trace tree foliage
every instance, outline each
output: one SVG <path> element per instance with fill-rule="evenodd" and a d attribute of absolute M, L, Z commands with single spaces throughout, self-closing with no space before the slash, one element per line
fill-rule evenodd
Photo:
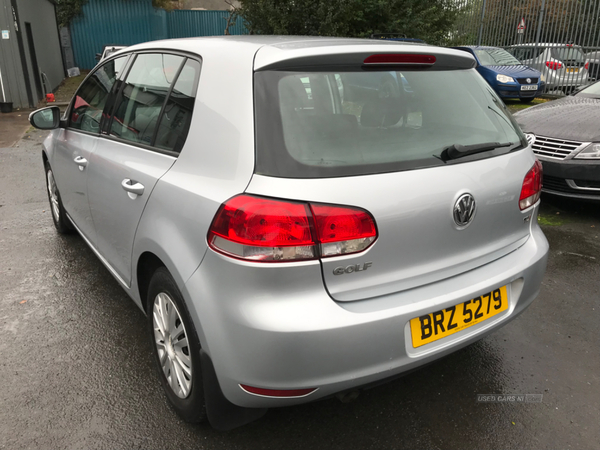
<path fill-rule="evenodd" d="M 81 14 L 82 8 L 85 3 L 87 3 L 87 0 L 56 0 L 56 10 L 57 20 L 59 27 L 67 26 L 74 18 Z"/>
<path fill-rule="evenodd" d="M 239 11 L 251 33 L 262 34 L 297 35 L 312 35 L 350 37 L 368 37 L 372 34 L 391 33 L 422 39 L 429 43 L 436 44 L 444 43 L 456 19 L 458 9 L 455 0 L 241 0 L 241 7 Z"/>

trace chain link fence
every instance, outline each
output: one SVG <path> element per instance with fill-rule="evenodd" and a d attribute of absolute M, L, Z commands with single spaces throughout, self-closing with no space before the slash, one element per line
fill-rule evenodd
<path fill-rule="evenodd" d="M 524 64 L 539 70 L 546 82 L 545 93 L 559 95 L 571 93 L 579 87 L 600 79 L 600 0 L 456 0 L 459 14 L 455 30 L 449 37 L 451 45 L 474 45 L 502 47 Z"/>

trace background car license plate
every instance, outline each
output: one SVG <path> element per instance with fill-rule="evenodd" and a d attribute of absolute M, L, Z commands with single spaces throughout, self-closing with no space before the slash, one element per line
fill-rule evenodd
<path fill-rule="evenodd" d="M 450 335 L 483 321 L 507 309 L 508 303 L 506 285 L 489 293 L 451 307 L 436 312 L 412 319 L 410 323 L 413 347 L 416 348 Z"/>
<path fill-rule="evenodd" d="M 579 72 L 579 68 L 567 68 L 567 72 L 570 73 L 577 73 Z"/>
<path fill-rule="evenodd" d="M 526 91 L 537 90 L 537 85 L 522 85 L 521 88 L 522 91 Z"/>

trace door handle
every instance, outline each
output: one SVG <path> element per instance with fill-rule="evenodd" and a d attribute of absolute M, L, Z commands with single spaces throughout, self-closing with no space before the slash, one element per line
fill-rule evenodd
<path fill-rule="evenodd" d="M 144 192 L 144 185 L 138 182 L 134 181 L 130 179 L 124 179 L 121 184 L 122 188 L 127 191 L 130 198 L 135 199 L 138 195 L 142 195 Z"/>
<path fill-rule="evenodd" d="M 86 159 L 81 156 L 77 156 L 74 160 L 75 163 L 79 166 L 79 170 L 82 171 L 83 171 L 85 167 L 86 167 L 88 162 L 87 159 Z"/>

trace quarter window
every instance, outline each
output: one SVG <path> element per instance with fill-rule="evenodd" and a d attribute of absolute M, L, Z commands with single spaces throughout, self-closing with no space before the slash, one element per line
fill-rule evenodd
<path fill-rule="evenodd" d="M 70 114 L 69 127 L 80 130 L 89 132 L 98 133 L 100 129 L 100 124 L 103 110 L 110 92 L 117 79 L 119 78 L 127 60 L 126 56 L 109 61 L 94 72 L 82 85 L 79 89 L 75 97 L 74 103 Z"/>
<path fill-rule="evenodd" d="M 179 76 L 172 90 L 161 117 L 156 137 L 155 146 L 161 149 L 173 151 L 179 153 L 186 139 L 190 126 L 195 99 L 195 93 L 200 71 L 200 64 L 194 60 L 188 59 Z"/>
<path fill-rule="evenodd" d="M 178 72 L 185 58 L 181 56 L 165 54 L 140 54 L 136 59 L 127 77 L 116 105 L 113 119 L 110 128 L 109 134 L 131 142 L 152 145 L 157 125 L 163 105 Z"/>

